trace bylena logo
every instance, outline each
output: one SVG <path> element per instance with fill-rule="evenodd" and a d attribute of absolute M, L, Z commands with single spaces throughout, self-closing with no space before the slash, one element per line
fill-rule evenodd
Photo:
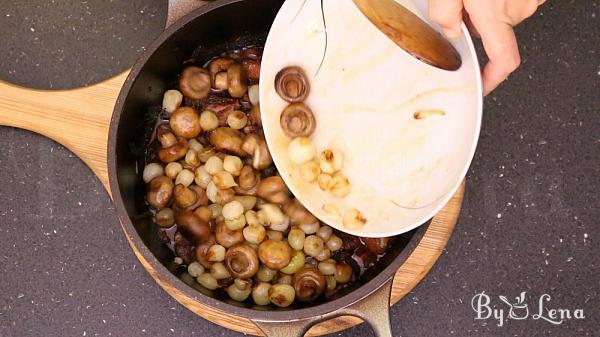
<path fill-rule="evenodd" d="M 537 301 L 537 308 L 532 306 L 531 311 L 526 300 L 526 292 L 522 292 L 516 297 L 514 302 L 509 301 L 507 297 L 503 295 L 497 296 L 501 305 L 497 306 L 492 303 L 492 298 L 483 291 L 477 294 L 472 298 L 471 305 L 476 314 L 475 320 L 487 320 L 492 318 L 497 321 L 497 326 L 502 327 L 506 320 L 524 320 L 528 319 L 537 320 L 542 320 L 554 325 L 561 325 L 565 320 L 575 319 L 579 320 L 585 318 L 583 309 L 572 309 L 554 308 L 550 305 L 551 297 L 549 294 L 542 294 Z"/>

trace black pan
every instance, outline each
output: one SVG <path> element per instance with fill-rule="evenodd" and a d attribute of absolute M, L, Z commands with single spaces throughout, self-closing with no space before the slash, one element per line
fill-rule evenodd
<path fill-rule="evenodd" d="M 136 233 L 127 237 L 133 245 L 142 248 L 136 252 L 163 281 L 177 293 L 176 299 L 190 307 L 196 302 L 224 313 L 247 318 L 252 321 L 268 336 L 302 336 L 310 326 L 317 322 L 341 315 L 359 316 L 371 324 L 377 336 L 392 336 L 388 314 L 391 284 L 393 276 L 417 245 L 427 225 L 396 239 L 388 254 L 362 278 L 327 302 L 308 305 L 296 305 L 286 309 L 258 308 L 229 301 L 215 293 L 203 289 L 173 264 L 173 254 L 160 240 L 155 226 L 144 202 L 145 188 L 140 172 L 144 164 L 145 149 L 159 111 L 164 91 L 174 87 L 176 77 L 182 70 L 184 62 L 194 57 L 200 64 L 223 51 L 251 44 L 259 44 L 265 40 L 269 29 L 283 1 L 277 0 L 221 0 L 208 3 L 178 20 L 164 31 L 137 62 L 133 67 L 118 97 L 110 126 L 108 156 L 110 187 L 119 218 L 127 233 Z M 191 5 L 170 3 L 170 13 L 180 13 Z"/>

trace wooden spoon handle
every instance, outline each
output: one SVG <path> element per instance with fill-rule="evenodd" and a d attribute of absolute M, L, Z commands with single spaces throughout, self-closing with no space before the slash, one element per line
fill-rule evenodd
<path fill-rule="evenodd" d="M 53 91 L 28 89 L 0 81 L 0 125 L 5 125 L 21 128 L 41 134 L 63 145 L 84 161 L 94 171 L 109 192 L 107 164 L 107 141 L 110 122 L 114 106 L 120 89 L 127 75 L 127 71 L 117 76 L 100 83 L 83 88 Z"/>
<path fill-rule="evenodd" d="M 365 16 L 381 31 L 399 46 L 413 56 L 422 61 L 436 67 L 446 70 L 456 70 L 460 68 L 462 61 L 459 52 L 444 37 L 416 15 L 398 3 L 394 0 L 353 0 L 356 5 Z"/>

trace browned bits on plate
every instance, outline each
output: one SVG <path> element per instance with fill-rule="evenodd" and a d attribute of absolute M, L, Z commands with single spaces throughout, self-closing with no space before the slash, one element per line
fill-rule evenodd
<path fill-rule="evenodd" d="M 295 66 L 291 66 L 284 68 L 278 72 L 275 78 L 275 90 L 281 98 L 290 103 L 295 103 L 304 101 L 310 92 L 310 86 L 307 77 L 302 68 Z"/>
<path fill-rule="evenodd" d="M 419 111 L 414 113 L 413 115 L 414 119 L 419 120 L 424 119 L 431 116 L 443 116 L 447 114 L 444 111 L 440 110 L 422 110 L 424 111 Z"/>
<path fill-rule="evenodd" d="M 189 66 L 183 70 L 179 79 L 179 88 L 185 97 L 195 100 L 203 99 L 208 96 L 211 86 L 211 80 L 209 72 L 205 69 L 194 66 Z"/>
<path fill-rule="evenodd" d="M 302 103 L 292 103 L 282 111 L 280 118 L 280 124 L 282 129 L 286 135 L 292 138 L 299 137 L 308 137 L 315 131 L 316 125 L 316 120 L 310 108 L 306 105 Z"/>

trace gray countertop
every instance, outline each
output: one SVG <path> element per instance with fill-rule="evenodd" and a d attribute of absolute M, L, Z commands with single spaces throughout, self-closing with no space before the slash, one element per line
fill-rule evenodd
<path fill-rule="evenodd" d="M 391 310 L 393 328 L 396 336 L 598 336 L 600 273 L 599 267 L 600 201 L 600 1 L 550 0 L 535 16 L 517 28 L 524 64 L 505 84 L 486 98 L 483 126 L 476 156 L 469 172 L 467 190 L 459 223 L 449 245 L 424 281 Z M 62 146 L 34 133 L 0 126 L 0 336 L 235 336 L 235 333 L 201 319 L 171 299 L 144 271 L 122 236 L 113 206 L 99 181 L 81 161 Z M 99 1 L 27 2 L 0 2 L 0 78 L 28 86 L 51 88 L 74 87 L 96 82 L 128 68 L 162 28 L 167 5 L 162 1 Z M 478 320 L 472 306 L 472 298 L 484 291 L 496 307 L 505 309 L 503 327 L 494 318 Z M 544 318 L 552 309 L 583 309 L 585 319 L 566 319 L 561 325 L 535 318 L 542 293 L 552 297 L 544 303 Z M 509 319 L 507 308 L 497 296 L 504 295 L 511 301 L 523 291 L 531 314 L 526 320 Z M 365 324 L 340 334 L 344 336 L 368 336 L 373 334 Z M 523 312 L 523 308 L 515 308 L 515 316 Z"/>

